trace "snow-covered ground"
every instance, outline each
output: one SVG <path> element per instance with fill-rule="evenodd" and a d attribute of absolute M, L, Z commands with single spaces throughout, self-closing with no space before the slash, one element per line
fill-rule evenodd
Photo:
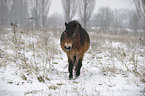
<path fill-rule="evenodd" d="M 91 46 L 88 52 L 86 53 L 84 58 L 80 76 L 71 80 L 68 79 L 68 67 L 67 58 L 64 52 L 60 49 L 59 39 L 62 29 L 54 30 L 41 30 L 33 31 L 21 29 L 16 29 L 16 39 L 14 43 L 13 36 L 14 38 L 13 30 L 9 30 L 10 28 L 5 29 L 1 30 L 0 43 L 0 96 L 145 96 L 145 39 L 143 35 L 141 40 L 137 39 L 140 36 L 120 35 L 96 34 L 95 32 L 89 32 L 91 40 Z"/>

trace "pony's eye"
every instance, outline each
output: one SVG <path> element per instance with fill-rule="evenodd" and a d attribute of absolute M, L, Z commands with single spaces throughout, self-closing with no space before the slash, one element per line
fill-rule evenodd
<path fill-rule="evenodd" d="M 65 36 L 66 35 L 66 31 L 64 31 Z"/>
<path fill-rule="evenodd" d="M 74 35 L 76 35 L 75 31 L 73 34 Z"/>
<path fill-rule="evenodd" d="M 73 39 L 76 35 L 76 33 L 73 33 Z"/>

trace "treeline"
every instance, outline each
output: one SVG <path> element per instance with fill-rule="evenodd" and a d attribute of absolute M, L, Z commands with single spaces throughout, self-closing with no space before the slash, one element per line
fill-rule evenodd
<path fill-rule="evenodd" d="M 41 26 L 45 26 L 48 24 L 46 23 L 48 20 L 48 16 L 50 5 L 50 0 L 1 0 L 0 3 L 0 22 L 1 22 L 0 24 L 1 26 L 8 25 L 12 22 L 17 21 L 20 26 L 24 26 L 28 25 L 29 27 L 29 25 L 33 20 L 33 24 L 34 23 L 36 27 Z"/>
<path fill-rule="evenodd" d="M 19 26 L 30 26 L 30 24 L 38 28 L 39 27 L 58 26 L 62 26 L 66 20 L 66 22 L 73 20 L 77 13 L 77 15 L 79 19 L 77 20 L 85 27 L 101 27 L 102 29 L 111 28 L 109 27 L 118 28 L 126 27 L 128 28 L 132 28 L 135 30 L 139 28 L 145 28 L 145 20 L 144 20 L 137 14 L 136 10 L 122 9 L 111 9 L 108 7 L 103 7 L 98 9 L 97 12 L 94 9 L 96 5 L 96 0 L 62 0 L 62 5 L 64 10 L 63 15 L 57 13 L 51 16 L 49 16 L 49 11 L 52 0 L 1 0 L 0 3 L 0 26 L 5 26 L 10 25 L 11 22 L 17 21 Z"/>
<path fill-rule="evenodd" d="M 90 25 L 89 23 L 90 26 L 101 27 L 102 29 L 106 29 L 111 27 L 112 28 L 130 28 L 136 30 L 139 28 L 140 29 L 144 29 L 145 27 L 145 21 L 139 16 L 135 10 L 125 9 L 115 9 L 113 10 L 108 7 L 101 7 L 103 8 L 99 8 L 98 12 L 95 14 L 93 16 L 90 21 Z"/>

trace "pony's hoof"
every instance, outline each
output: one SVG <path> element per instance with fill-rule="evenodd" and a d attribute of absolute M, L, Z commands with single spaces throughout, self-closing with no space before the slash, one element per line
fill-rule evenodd
<path fill-rule="evenodd" d="M 74 77 L 70 75 L 69 77 L 69 81 L 70 80 Z"/>
<path fill-rule="evenodd" d="M 76 72 L 76 77 L 79 77 L 80 75 L 80 71 Z"/>

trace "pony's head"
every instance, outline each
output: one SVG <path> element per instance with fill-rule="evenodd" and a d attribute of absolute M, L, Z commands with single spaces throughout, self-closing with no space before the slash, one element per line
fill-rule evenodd
<path fill-rule="evenodd" d="M 71 50 L 73 47 L 73 45 L 75 41 L 79 34 L 78 33 L 78 29 L 81 25 L 76 21 L 72 21 L 68 23 L 65 22 L 65 26 L 66 28 L 64 32 L 65 36 L 65 46 L 64 46 L 66 50 L 67 51 L 71 51 Z"/>

